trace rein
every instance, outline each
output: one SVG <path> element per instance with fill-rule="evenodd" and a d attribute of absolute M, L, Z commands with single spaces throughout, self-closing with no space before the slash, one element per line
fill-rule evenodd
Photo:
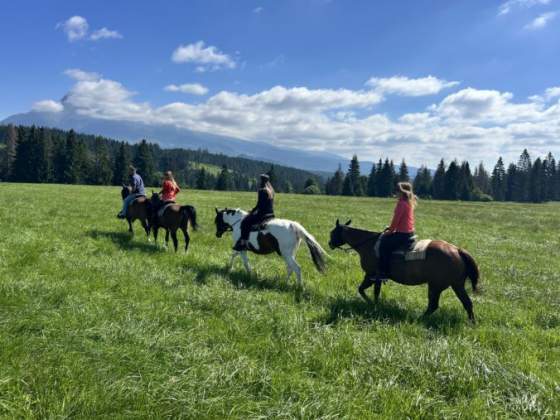
<path fill-rule="evenodd" d="M 345 248 L 342 246 L 336 247 L 346 252 L 350 252 L 356 250 L 360 247 L 364 245 L 368 242 L 372 240 L 375 240 L 374 244 L 379 239 L 381 235 L 376 238 L 374 237 L 368 238 L 364 240 L 353 246 L 350 246 L 350 245 Z"/>

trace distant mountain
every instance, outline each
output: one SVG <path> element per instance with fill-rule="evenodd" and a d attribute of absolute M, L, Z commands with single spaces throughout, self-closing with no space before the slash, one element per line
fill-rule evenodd
<path fill-rule="evenodd" d="M 11 116 L 0 122 L 0 124 L 31 125 L 41 126 L 66 130 L 73 129 L 78 132 L 134 142 L 144 139 L 156 143 L 165 148 L 205 149 L 213 153 L 219 153 L 234 157 L 242 157 L 284 165 L 315 172 L 324 177 L 333 173 L 340 164 L 345 171 L 350 160 L 338 155 L 324 152 L 313 152 L 290 148 L 282 148 L 262 142 L 252 142 L 232 137 L 217 135 L 178 128 L 168 125 L 154 125 L 125 121 L 107 120 L 80 115 L 71 109 L 65 108 L 65 110 L 57 113 L 32 111 Z M 365 161 L 360 161 L 363 175 L 369 173 L 372 163 Z M 416 172 L 416 168 L 409 168 L 410 173 L 413 177 Z"/>

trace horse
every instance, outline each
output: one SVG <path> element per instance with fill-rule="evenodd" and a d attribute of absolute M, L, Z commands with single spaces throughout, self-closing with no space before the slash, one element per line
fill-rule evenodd
<path fill-rule="evenodd" d="M 126 219 L 128 222 L 130 234 L 134 234 L 132 227 L 133 222 L 138 219 L 141 223 L 146 233 L 146 234 L 149 241 L 150 227 L 149 222 L 151 215 L 151 206 L 149 200 L 144 196 L 139 196 L 129 205 L 126 214 Z M 131 194 L 131 187 L 122 184 L 121 196 L 123 200 L 129 195 Z"/>
<path fill-rule="evenodd" d="M 301 241 L 304 240 L 308 247 L 313 262 L 316 268 L 320 273 L 324 273 L 326 268 L 325 259 L 327 255 L 325 251 L 312 235 L 300 224 L 294 221 L 275 218 L 262 225 L 260 230 L 250 232 L 248 247 L 251 252 L 262 255 L 270 254 L 275 252 L 284 259 L 287 269 L 287 279 L 289 280 L 293 272 L 296 273 L 298 288 L 302 286 L 301 268 L 296 261 L 295 257 Z M 240 209 L 229 209 L 219 210 L 215 208 L 216 237 L 220 239 L 225 232 L 232 231 L 234 245 L 241 236 L 240 222 L 248 213 Z M 235 258 L 240 255 L 247 272 L 251 274 L 251 268 L 249 264 L 246 251 L 233 251 L 228 268 L 228 272 L 232 269 Z"/>
<path fill-rule="evenodd" d="M 480 275 L 478 267 L 473 257 L 465 250 L 441 240 L 433 240 L 426 249 L 425 259 L 412 261 L 404 261 L 393 255 L 389 278 L 398 283 L 405 285 L 417 285 L 428 283 L 428 306 L 423 316 L 428 316 L 438 309 L 440 294 L 450 286 L 462 304 L 471 322 L 475 324 L 475 319 L 472 302 L 465 289 L 465 284 L 467 277 L 471 280 L 473 291 L 477 292 L 477 285 Z M 361 267 L 365 274 L 364 278 L 358 289 L 359 293 L 367 303 L 372 303 L 370 298 L 366 295 L 365 290 L 375 284 L 374 295 L 377 303 L 381 290 L 381 280 L 377 277 L 378 261 L 374 251 L 374 246 L 382 234 L 365 230 L 350 227 L 351 221 L 343 225 L 337 219 L 335 228 L 331 231 L 329 245 L 332 250 L 347 245 L 359 254 Z"/>
<path fill-rule="evenodd" d="M 161 201 L 158 193 L 152 193 L 151 201 L 151 205 L 154 210 L 151 225 L 154 237 L 154 241 L 157 243 L 158 230 L 161 227 L 166 230 L 165 244 L 168 245 L 170 232 L 173 241 L 175 252 L 177 252 L 178 248 L 177 230 L 180 229 L 183 233 L 185 240 L 185 252 L 188 252 L 190 237 L 188 231 L 189 221 L 194 231 L 198 229 L 196 208 L 189 205 L 183 206 L 176 204 L 170 204 L 168 205 Z M 160 211 L 154 209 L 162 209 L 162 216 L 159 215 Z"/>

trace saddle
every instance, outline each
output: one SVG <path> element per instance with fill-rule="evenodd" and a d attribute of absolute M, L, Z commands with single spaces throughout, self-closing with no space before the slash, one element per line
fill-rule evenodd
<path fill-rule="evenodd" d="M 418 240 L 416 236 L 412 236 L 410 243 L 407 244 L 396 250 L 392 254 L 392 258 L 397 258 L 401 259 L 405 261 L 412 261 L 425 260 L 426 256 L 426 252 L 428 247 L 432 241 L 431 239 Z M 378 259 L 380 257 L 379 250 L 381 242 L 381 238 L 376 241 L 374 248 L 375 254 Z"/>
<path fill-rule="evenodd" d="M 162 203 L 160 208 L 158 209 L 157 214 L 158 218 L 161 218 L 167 208 L 173 205 L 177 205 L 175 201 L 167 201 Z"/>
<path fill-rule="evenodd" d="M 251 225 L 250 232 L 257 232 L 266 229 L 269 222 L 275 218 L 271 217 L 270 218 L 266 218 L 266 219 L 258 223 Z"/>

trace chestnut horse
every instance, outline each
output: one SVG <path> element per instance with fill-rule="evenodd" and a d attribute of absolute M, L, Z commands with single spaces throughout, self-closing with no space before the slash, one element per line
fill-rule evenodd
<path fill-rule="evenodd" d="M 180 229 L 183 233 L 185 240 L 185 253 L 189 248 L 190 238 L 188 231 L 188 227 L 189 221 L 194 231 L 198 228 L 196 211 L 193 206 L 183 206 L 176 204 L 172 204 L 164 208 L 161 217 L 157 214 L 164 204 L 161 200 L 158 193 L 153 193 L 151 199 L 151 205 L 154 210 L 151 226 L 154 236 L 154 241 L 157 242 L 158 230 L 161 227 L 166 230 L 165 244 L 168 245 L 170 232 L 173 241 L 175 252 L 178 248 L 177 230 Z"/>
<path fill-rule="evenodd" d="M 465 283 L 467 276 L 471 281 L 473 291 L 477 292 L 477 284 L 479 277 L 479 270 L 472 256 L 466 251 L 444 241 L 433 240 L 426 250 L 426 256 L 424 260 L 406 261 L 396 256 L 392 259 L 390 272 L 388 277 L 398 283 L 406 285 L 417 285 L 428 283 L 428 294 L 429 304 L 423 316 L 431 315 L 439 306 L 440 295 L 446 288 L 451 287 L 467 312 L 470 321 L 475 322 L 472 302 L 465 289 Z M 372 303 L 369 298 L 364 291 L 375 283 L 374 295 L 377 302 L 381 289 L 381 280 L 377 278 L 378 260 L 374 251 L 374 245 L 382 234 L 350 227 L 351 220 L 342 226 L 337 219 L 335 228 L 331 231 L 329 245 L 333 249 L 347 245 L 359 254 L 361 266 L 365 274 L 363 281 L 359 287 L 359 293 L 367 302 Z"/>
<path fill-rule="evenodd" d="M 151 208 L 150 203 L 147 197 L 143 196 L 139 196 L 129 205 L 126 214 L 126 220 L 128 221 L 129 229 L 130 233 L 134 234 L 132 227 L 132 223 L 136 220 L 140 220 L 141 223 L 146 233 L 148 240 L 149 240 L 150 229 L 149 222 L 151 215 Z M 121 192 L 121 196 L 123 200 L 131 193 L 131 188 L 123 184 Z"/>

